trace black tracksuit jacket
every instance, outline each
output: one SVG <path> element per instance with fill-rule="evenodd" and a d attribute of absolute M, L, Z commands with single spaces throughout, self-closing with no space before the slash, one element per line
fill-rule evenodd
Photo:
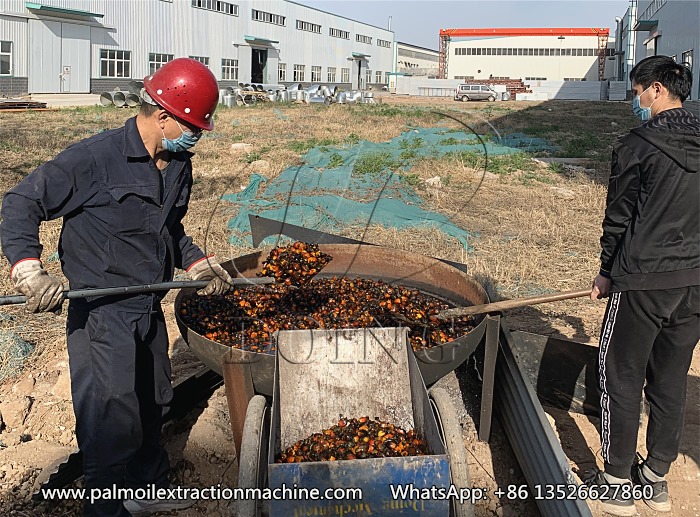
<path fill-rule="evenodd" d="M 601 274 L 612 279 L 611 291 L 674 289 L 700 284 L 700 120 L 683 108 L 665 111 L 620 139 L 614 147 L 601 244 Z"/>

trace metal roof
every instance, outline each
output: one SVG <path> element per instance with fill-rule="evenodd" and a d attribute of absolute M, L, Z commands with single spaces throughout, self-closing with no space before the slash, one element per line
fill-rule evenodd
<path fill-rule="evenodd" d="M 609 28 L 454 28 L 452 29 L 440 29 L 440 36 L 464 37 L 495 36 L 590 36 L 605 35 L 609 34 Z"/>
<path fill-rule="evenodd" d="M 66 8 L 62 8 L 51 6 L 43 5 L 38 3 L 32 2 L 25 2 L 25 8 L 30 9 L 55 13 L 69 14 L 74 15 L 90 17 L 101 18 L 105 16 L 102 14 L 79 10 Z"/>

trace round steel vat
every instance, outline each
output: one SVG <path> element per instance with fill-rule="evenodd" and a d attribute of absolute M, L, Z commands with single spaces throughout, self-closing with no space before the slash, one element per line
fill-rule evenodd
<path fill-rule="evenodd" d="M 323 270 L 319 277 L 343 276 L 382 280 L 388 283 L 414 288 L 458 306 L 483 304 L 488 302 L 488 296 L 482 286 L 469 275 L 436 259 L 413 253 L 378 246 L 350 244 L 323 244 L 318 247 L 334 258 Z M 185 298 L 194 294 L 193 288 L 179 291 L 174 304 L 176 320 L 181 334 L 195 355 L 211 369 L 221 374 L 223 359 L 250 363 L 255 391 L 260 394 L 272 395 L 275 358 L 271 355 L 242 351 L 210 340 L 190 329 L 180 318 L 180 308 Z M 415 352 L 424 382 L 431 385 L 463 363 L 472 353 L 481 341 L 485 331 L 486 320 L 480 314 L 475 328 L 463 336 L 449 343 Z M 269 253 L 260 251 L 223 263 L 224 268 L 235 277 L 255 277 Z"/>

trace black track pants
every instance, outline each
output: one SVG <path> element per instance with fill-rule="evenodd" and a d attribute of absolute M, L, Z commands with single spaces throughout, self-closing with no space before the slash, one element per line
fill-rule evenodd
<path fill-rule="evenodd" d="M 607 306 L 601 332 L 599 351 L 598 377 L 601 396 L 601 440 L 605 471 L 616 477 L 629 478 L 636 451 L 642 389 L 650 406 L 646 443 L 649 468 L 663 475 L 667 473 L 672 462 L 677 458 L 683 425 L 687 378 L 694 348 L 700 338 L 700 285 L 672 290 L 630 291 L 611 294 Z"/>
<path fill-rule="evenodd" d="M 161 442 L 161 417 L 163 408 L 172 398 L 167 334 L 163 314 L 160 310 L 145 314 L 121 311 L 115 305 L 107 305 L 87 311 L 71 305 L 68 312 L 67 335 L 73 404 L 76 418 L 76 433 L 79 447 L 83 454 L 86 495 L 107 489 L 126 487 L 139 488 L 151 483 L 160 488 L 168 486 L 169 461 Z M 84 515 L 94 517 L 129 517 L 121 501 L 100 499 L 92 503 L 85 501 Z"/>

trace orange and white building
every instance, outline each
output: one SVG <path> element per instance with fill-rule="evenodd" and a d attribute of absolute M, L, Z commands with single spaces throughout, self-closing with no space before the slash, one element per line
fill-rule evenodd
<path fill-rule="evenodd" d="M 466 82 L 473 79 L 522 79 L 526 81 L 596 81 L 613 78 L 616 74 L 614 56 L 615 46 L 609 35 L 609 28 L 464 28 L 460 29 L 440 29 L 440 78 L 458 79 Z"/>

